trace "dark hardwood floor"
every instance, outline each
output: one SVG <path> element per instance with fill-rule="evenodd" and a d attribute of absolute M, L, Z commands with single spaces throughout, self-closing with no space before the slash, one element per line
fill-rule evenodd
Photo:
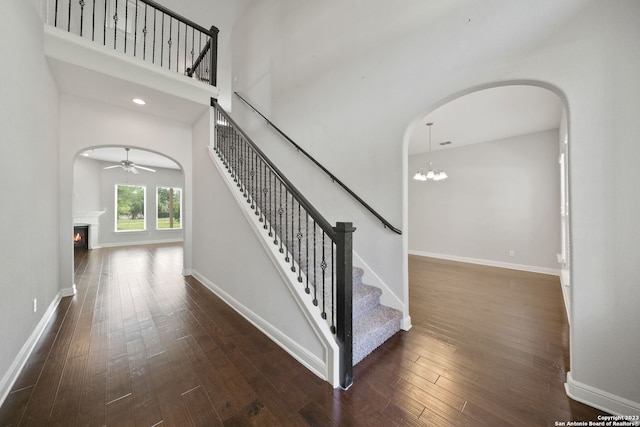
<path fill-rule="evenodd" d="M 0 426 L 243 426 L 247 425 L 324 426 L 333 425 L 508 426 L 553 426 L 555 421 L 594 420 L 600 412 L 566 398 L 563 387 L 568 366 L 568 329 L 557 277 L 415 257 L 410 257 L 411 309 L 413 329 L 398 334 L 354 368 L 354 383 L 349 391 L 336 390 L 308 371 L 194 279 L 181 277 L 182 248 L 174 244 L 84 251 L 76 255 L 77 296 L 63 299 L 0 412 Z"/>

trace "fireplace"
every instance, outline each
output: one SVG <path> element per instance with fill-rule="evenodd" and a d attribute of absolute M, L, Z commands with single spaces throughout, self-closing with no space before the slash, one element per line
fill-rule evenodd
<path fill-rule="evenodd" d="M 80 231 L 80 238 L 84 237 L 84 241 L 85 249 L 96 249 L 100 248 L 98 240 L 99 234 L 99 217 L 106 211 L 75 211 L 73 216 L 74 228 L 74 248 L 77 247 L 75 243 L 76 236 Z M 79 228 L 85 228 L 84 234 L 83 236 L 82 231 L 76 230 Z"/>
<path fill-rule="evenodd" d="M 85 250 L 89 249 L 89 225 L 87 224 L 85 225 L 74 225 L 73 238 L 74 249 Z"/>

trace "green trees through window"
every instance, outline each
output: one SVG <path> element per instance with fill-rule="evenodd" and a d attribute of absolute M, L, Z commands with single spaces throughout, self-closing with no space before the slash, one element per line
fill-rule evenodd
<path fill-rule="evenodd" d="M 144 186 L 124 185 L 116 185 L 116 210 L 117 214 L 116 221 L 116 231 L 143 231 L 146 229 L 145 216 L 145 206 L 146 190 Z"/>
<path fill-rule="evenodd" d="M 157 187 L 157 229 L 181 229 L 181 212 L 182 192 L 180 188 Z"/>

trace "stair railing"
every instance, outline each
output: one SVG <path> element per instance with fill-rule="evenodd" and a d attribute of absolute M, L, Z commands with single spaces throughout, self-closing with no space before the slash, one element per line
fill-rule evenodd
<path fill-rule="evenodd" d="M 233 93 L 252 110 L 261 117 L 277 132 L 297 149 L 301 153 L 310 160 L 344 190 L 364 207 L 379 220 L 380 220 L 384 227 L 389 229 L 397 234 L 402 234 L 401 230 L 395 227 L 381 215 L 376 211 L 352 190 L 305 150 L 295 142 L 286 134 L 259 111 L 237 92 Z"/>
<path fill-rule="evenodd" d="M 49 0 L 48 22 L 56 27 L 103 45 L 161 67 L 208 83 L 215 86 L 217 82 L 217 46 L 218 30 L 215 26 L 207 29 L 151 0 Z"/>
<path fill-rule="evenodd" d="M 355 229 L 350 222 L 338 222 L 335 227 L 328 222 L 265 155 L 220 106 L 216 101 L 211 100 L 215 113 L 215 138 L 214 149 L 253 212 L 282 256 L 299 283 L 310 296 L 314 305 L 320 308 L 321 317 L 327 321 L 340 349 L 340 385 L 347 389 L 353 381 L 352 374 L 352 234 Z"/>

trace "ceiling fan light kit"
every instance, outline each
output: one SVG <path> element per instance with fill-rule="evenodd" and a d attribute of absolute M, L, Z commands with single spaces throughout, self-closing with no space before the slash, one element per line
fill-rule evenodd
<path fill-rule="evenodd" d="M 140 170 L 151 172 L 156 172 L 156 170 L 146 167 L 135 164 L 134 162 L 129 160 L 129 154 L 130 148 L 125 147 L 126 155 L 126 160 L 122 160 L 119 164 L 108 166 L 103 168 L 104 170 L 116 168 L 120 167 L 125 171 L 129 173 L 138 174 Z"/>

